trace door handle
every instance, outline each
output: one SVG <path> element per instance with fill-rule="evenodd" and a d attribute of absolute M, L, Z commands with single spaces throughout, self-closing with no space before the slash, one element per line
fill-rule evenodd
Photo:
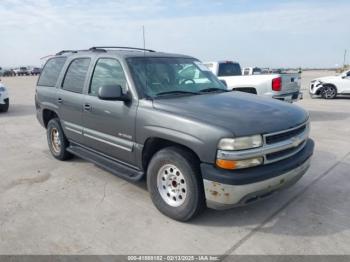
<path fill-rule="evenodd" d="M 63 101 L 62 98 L 58 98 L 57 100 L 59 104 L 62 104 Z"/>
<path fill-rule="evenodd" d="M 92 108 L 90 104 L 84 104 L 84 110 L 87 111 L 91 111 Z"/>

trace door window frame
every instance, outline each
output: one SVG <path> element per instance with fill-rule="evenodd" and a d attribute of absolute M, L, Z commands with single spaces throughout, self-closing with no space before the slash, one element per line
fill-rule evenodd
<path fill-rule="evenodd" d="M 66 65 L 62 71 L 65 73 L 60 81 L 59 90 L 60 88 L 63 92 L 64 91 L 76 94 L 84 94 L 85 87 L 90 77 L 90 75 L 91 67 L 94 62 L 94 61 L 93 57 L 87 56 L 83 56 L 79 57 L 75 57 L 68 61 L 66 61 Z M 81 92 L 76 92 L 69 90 L 67 90 L 63 88 L 64 82 L 66 78 L 67 73 L 72 63 L 76 60 L 78 60 L 79 59 L 89 59 L 90 61 L 89 66 L 87 70 L 86 75 L 83 86 Z"/>
<path fill-rule="evenodd" d="M 95 59 L 92 64 L 94 64 L 93 65 L 89 78 L 88 86 L 85 94 L 89 96 L 90 97 L 96 97 L 98 100 L 98 97 L 93 95 L 90 93 L 92 82 L 97 64 L 98 64 L 99 60 L 104 59 L 109 59 L 117 61 L 121 67 L 123 71 L 123 72 L 127 85 L 126 93 L 129 93 L 131 96 L 133 92 L 131 92 L 130 84 L 127 73 L 123 65 L 123 64 L 118 58 L 109 56 L 100 56 Z"/>

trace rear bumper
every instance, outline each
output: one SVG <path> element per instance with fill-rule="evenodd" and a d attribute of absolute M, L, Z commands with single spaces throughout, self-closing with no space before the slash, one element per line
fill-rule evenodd
<path fill-rule="evenodd" d="M 306 172 L 310 165 L 311 157 L 313 153 L 314 143 L 310 138 L 304 149 L 294 156 L 284 160 L 275 163 L 252 168 L 234 171 L 230 171 L 219 169 L 207 164 L 202 164 L 201 168 L 204 184 L 205 194 L 208 207 L 216 209 L 223 209 L 230 208 L 235 206 L 244 205 L 267 196 L 274 192 L 292 185 L 298 181 Z"/>
<path fill-rule="evenodd" d="M 303 99 L 303 93 L 298 91 L 298 92 L 289 93 L 285 94 L 278 95 L 274 95 L 273 98 L 276 99 L 283 101 L 292 103 L 297 101 Z"/>

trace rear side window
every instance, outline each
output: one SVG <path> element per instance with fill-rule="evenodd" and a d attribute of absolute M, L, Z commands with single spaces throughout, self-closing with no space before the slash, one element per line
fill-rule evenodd
<path fill-rule="evenodd" d="M 38 81 L 38 85 L 40 86 L 44 86 L 55 87 L 60 73 L 67 58 L 63 57 L 56 57 L 58 58 L 53 58 L 47 61 L 45 65 Z"/>
<path fill-rule="evenodd" d="M 67 70 L 62 86 L 63 89 L 69 91 L 76 93 L 82 93 L 83 90 L 86 77 L 89 67 L 91 58 L 79 58 L 74 60 L 70 63 L 70 64 Z"/>
<path fill-rule="evenodd" d="M 241 68 L 239 64 L 237 63 L 227 62 L 225 63 L 220 63 L 219 67 L 218 76 L 235 76 L 242 75 Z"/>

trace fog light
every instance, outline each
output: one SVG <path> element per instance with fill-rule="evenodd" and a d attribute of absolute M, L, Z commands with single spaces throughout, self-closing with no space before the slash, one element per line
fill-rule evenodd
<path fill-rule="evenodd" d="M 260 165 L 263 163 L 263 159 L 262 157 L 258 157 L 258 158 L 247 159 L 241 160 L 229 160 L 217 159 L 216 161 L 216 165 L 221 168 L 230 170 L 246 168 L 255 166 Z"/>

